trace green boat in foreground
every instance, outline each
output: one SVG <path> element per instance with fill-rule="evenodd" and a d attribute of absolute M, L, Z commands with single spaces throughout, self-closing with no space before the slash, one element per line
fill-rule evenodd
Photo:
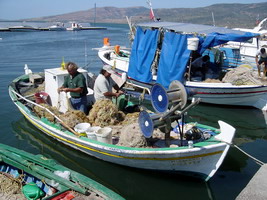
<path fill-rule="evenodd" d="M 84 199 L 114 199 L 118 200 L 124 198 L 97 182 L 81 174 L 63 166 L 57 163 L 55 160 L 46 158 L 42 155 L 34 155 L 0 143 L 0 174 L 20 180 L 23 186 L 22 189 L 23 193 L 27 199 L 60 199 L 68 195 L 75 199 L 75 194 L 83 195 Z M 73 193 L 70 191 L 76 191 Z"/>

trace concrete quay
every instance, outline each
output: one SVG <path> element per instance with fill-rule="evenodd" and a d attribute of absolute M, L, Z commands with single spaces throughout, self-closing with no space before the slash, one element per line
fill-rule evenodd
<path fill-rule="evenodd" d="M 247 185 L 241 192 L 237 197 L 236 200 L 266 200 L 267 198 L 267 164 L 265 164 L 261 166 L 261 167 L 253 177 Z"/>

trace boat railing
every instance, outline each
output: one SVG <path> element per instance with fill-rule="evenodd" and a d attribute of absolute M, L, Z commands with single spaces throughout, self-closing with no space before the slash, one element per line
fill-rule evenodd
<path fill-rule="evenodd" d="M 80 136 L 79 133 L 76 132 L 70 127 L 62 120 L 55 114 L 47 108 L 30 100 L 26 98 L 20 94 L 13 90 L 11 91 L 21 99 L 25 100 L 27 102 L 40 108 L 46 111 L 52 115 L 54 117 L 66 128 L 77 136 Z M 16 101 L 15 99 L 14 101 Z"/>

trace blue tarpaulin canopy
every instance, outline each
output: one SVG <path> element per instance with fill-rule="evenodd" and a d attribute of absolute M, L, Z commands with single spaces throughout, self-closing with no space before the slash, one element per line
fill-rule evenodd
<path fill-rule="evenodd" d="M 147 83 L 151 82 L 152 80 L 151 66 L 154 59 L 155 54 L 157 47 L 159 30 L 149 30 L 149 29 L 144 31 L 139 27 L 137 29 L 131 52 L 130 62 L 129 63 L 128 76 L 139 81 Z"/>
<path fill-rule="evenodd" d="M 177 34 L 173 32 L 166 32 L 162 46 L 162 48 L 158 69 L 157 78 L 157 82 L 164 86 L 166 88 L 168 87 L 171 82 L 171 81 L 176 80 L 183 81 L 187 63 L 189 58 L 190 54 L 191 51 L 187 49 L 187 41 L 188 35 L 185 35 Z"/>
<path fill-rule="evenodd" d="M 173 31 L 177 33 L 186 34 L 192 34 L 203 38 L 203 40 L 200 40 L 199 46 L 200 44 L 199 52 L 202 53 L 208 48 L 227 43 L 229 41 L 243 42 L 249 40 L 250 38 L 259 36 L 259 34 L 230 29 L 222 27 L 211 26 L 207 25 L 195 24 L 187 23 L 165 22 L 150 22 L 146 23 L 141 23 L 137 26 L 146 27 L 161 28 L 165 30 Z"/>
<path fill-rule="evenodd" d="M 247 32 L 243 32 L 245 33 L 241 35 L 234 33 L 221 34 L 221 33 L 214 32 L 209 34 L 204 38 L 204 39 L 202 43 L 200 43 L 199 48 L 199 53 L 202 54 L 207 48 L 212 47 L 223 44 L 227 43 L 228 41 L 243 42 L 244 42 L 258 35 L 258 34 Z"/>

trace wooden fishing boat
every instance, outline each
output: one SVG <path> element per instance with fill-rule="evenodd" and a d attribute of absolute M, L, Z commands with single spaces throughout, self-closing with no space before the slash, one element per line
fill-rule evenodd
<path fill-rule="evenodd" d="M 116 56 L 108 62 L 104 55 L 111 54 L 114 50 L 111 49 L 103 51 L 100 49 L 98 54 L 100 59 L 104 62 L 112 65 L 120 72 L 127 72 L 128 79 L 146 84 L 153 82 L 157 82 L 167 88 L 173 80 L 178 80 L 183 83 L 188 90 L 194 91 L 196 98 L 201 98 L 201 102 L 222 105 L 249 106 L 255 107 L 263 110 L 267 110 L 267 81 L 263 78 L 259 78 L 256 70 L 242 61 L 238 49 L 227 46 L 219 47 L 229 41 L 244 42 L 250 39 L 258 36 L 258 34 L 219 27 L 204 25 L 183 23 L 167 22 L 151 22 L 147 23 L 141 23 L 136 25 L 135 39 L 132 46 L 131 57 L 124 58 L 124 63 L 118 61 L 120 58 Z M 216 79 L 216 82 L 211 81 L 207 82 L 202 81 L 200 76 L 192 77 L 190 71 L 192 59 L 196 53 L 210 56 L 210 73 L 205 76 L 210 79 Z M 223 82 L 223 77 L 227 72 L 237 68 L 239 66 L 250 69 L 252 83 L 242 83 L 242 81 L 228 82 Z"/>
<path fill-rule="evenodd" d="M 142 110 L 139 115 L 138 122 L 141 136 L 150 141 L 152 145 L 145 147 L 135 147 L 118 145 L 119 136 L 113 136 L 111 140 L 102 140 L 90 138 L 83 134 L 78 133 L 70 127 L 56 115 L 37 101 L 38 99 L 33 99 L 25 93 L 41 84 L 45 84 L 45 91 L 49 96 L 51 106 L 58 107 L 61 112 L 67 112 L 57 104 L 67 99 L 65 97 L 59 101 L 59 95 L 56 89 L 63 84 L 64 78 L 68 73 L 64 70 L 57 68 L 52 69 L 45 69 L 45 73 L 37 73 L 25 74 L 15 79 L 9 86 L 9 94 L 13 102 L 24 116 L 36 127 L 41 131 L 40 134 L 44 133 L 53 138 L 73 148 L 102 160 L 121 165 L 137 168 L 152 170 L 176 172 L 193 176 L 199 177 L 207 181 L 214 175 L 222 163 L 227 153 L 235 133 L 235 128 L 219 120 L 219 129 L 199 124 L 195 122 L 186 122 L 184 115 L 188 109 L 200 101 L 198 100 L 186 107 L 187 97 L 186 91 L 182 84 L 175 82 L 167 92 L 161 85 L 157 84 L 148 90 L 152 93 L 144 95 L 149 97 L 156 112 L 152 113 L 146 110 Z M 38 107 L 54 116 L 56 120 L 52 122 L 45 117 L 39 117 L 34 111 L 33 106 Z M 79 68 L 79 72 L 83 74 L 89 83 L 88 71 Z M 155 132 L 160 130 L 165 137 L 159 138 L 155 138 Z M 130 96 L 132 94 L 142 96 L 138 91 L 129 91 L 125 93 Z M 184 135 L 189 134 L 192 132 L 200 137 L 189 137 L 185 139 Z M 93 90 L 88 87 L 88 99 L 92 98 Z M 170 110 L 167 110 L 171 102 L 173 106 Z M 48 96 L 44 95 L 46 104 Z M 175 120 L 179 123 L 174 124 Z M 114 128 L 112 125 L 108 127 Z"/>
<path fill-rule="evenodd" d="M 54 160 L 46 158 L 42 155 L 34 155 L 7 145 L 0 144 L 0 173 L 6 176 L 21 181 L 23 193 L 27 199 L 62 199 L 68 195 L 74 197 L 79 193 L 80 197 L 106 199 L 123 199 L 122 197 L 104 186 L 89 178 L 84 176 L 81 174 L 59 164 Z"/>

